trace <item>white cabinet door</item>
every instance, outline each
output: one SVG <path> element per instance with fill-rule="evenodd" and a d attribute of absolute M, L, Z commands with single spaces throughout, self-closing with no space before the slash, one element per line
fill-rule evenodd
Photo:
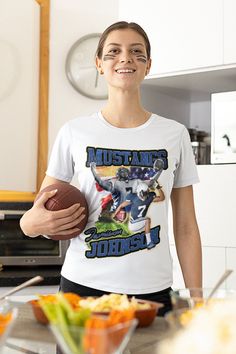
<path fill-rule="evenodd" d="M 216 283 L 225 270 L 225 248 L 221 247 L 202 247 L 203 269 L 203 287 L 208 288 L 212 288 Z M 227 284 L 223 283 L 220 288 L 225 288 Z"/>
<path fill-rule="evenodd" d="M 235 186 L 236 178 L 236 164 L 225 165 L 199 165 L 198 170 L 200 179 L 200 183 L 194 185 L 195 205 L 197 217 L 203 245 L 205 246 L 222 247 L 236 247 L 236 239 L 235 235 L 236 225 L 236 219 L 235 215 L 236 205 L 236 190 Z"/>
<path fill-rule="evenodd" d="M 152 53 L 153 63 L 150 75 L 156 75 L 171 72 L 187 70 L 223 64 L 223 4 L 222 0 L 181 0 L 177 1 L 171 0 L 151 0 L 144 3 L 140 1 L 130 0 L 129 1 L 119 0 L 119 19 L 137 22 L 142 26 L 149 36 L 152 48 Z"/>
<path fill-rule="evenodd" d="M 172 288 L 174 289 L 178 289 L 185 288 L 185 286 L 181 269 L 178 259 L 177 253 L 176 250 L 175 245 L 171 244 L 173 245 L 170 245 L 170 250 L 172 258 L 173 264 L 173 284 Z"/>
<path fill-rule="evenodd" d="M 236 11 L 236 1 L 234 0 L 224 0 L 224 64 L 227 64 L 236 63 L 236 21 L 235 17 Z"/>
<path fill-rule="evenodd" d="M 203 287 L 208 288 L 212 288 L 225 270 L 225 248 L 221 247 L 202 247 L 203 269 Z M 183 278 L 182 273 L 178 259 L 175 246 L 172 243 L 170 246 L 170 251 L 172 256 L 173 262 L 173 284 L 172 289 L 184 288 L 185 287 Z M 232 260 L 232 256 L 229 262 L 231 266 L 231 269 L 233 269 Z M 225 288 L 227 284 L 223 283 L 221 288 Z M 236 274 L 234 284 L 236 289 Z M 236 249 L 234 249 L 235 254 L 234 255 L 236 260 Z M 235 264 L 234 270 L 236 266 L 236 261 L 234 261 L 234 266 Z"/>
<path fill-rule="evenodd" d="M 225 270 L 225 248 L 221 247 L 202 247 L 203 269 L 203 287 L 208 288 L 212 288 Z M 170 249 L 173 261 L 173 289 L 181 288 L 185 287 L 183 278 L 176 251 L 174 244 L 170 245 Z M 230 253 L 229 258 L 229 264 L 228 268 L 235 269 L 236 265 L 236 261 L 235 261 Z M 234 288 L 236 288 L 236 276 L 235 274 L 234 284 Z M 234 258 L 236 260 L 236 247 L 234 250 Z M 227 284 L 223 283 L 221 288 L 225 288 Z M 234 264 L 231 263 L 234 262 Z"/>
<path fill-rule="evenodd" d="M 236 290 L 236 248 L 226 248 L 226 268 L 234 270 L 234 271 L 226 281 L 227 288 Z"/>

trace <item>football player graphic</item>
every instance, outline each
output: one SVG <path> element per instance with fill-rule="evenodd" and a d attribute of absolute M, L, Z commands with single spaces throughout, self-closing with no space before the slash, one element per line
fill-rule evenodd
<path fill-rule="evenodd" d="M 129 169 L 124 167 L 119 167 L 116 173 L 116 178 L 112 178 L 104 179 L 101 178 L 96 171 L 96 165 L 93 161 L 90 165 L 92 173 L 93 173 L 95 180 L 101 188 L 111 193 L 112 200 L 113 202 L 110 211 L 112 214 L 122 202 L 126 200 L 126 195 L 131 192 L 135 193 L 136 191 L 139 180 L 138 179 L 134 179 L 130 180 L 129 177 Z"/>
<path fill-rule="evenodd" d="M 95 180 L 101 188 L 111 193 L 112 205 L 109 212 L 113 213 L 117 209 L 119 205 L 125 201 L 127 194 L 132 193 L 136 193 L 138 185 L 143 181 L 139 178 L 133 178 L 130 173 L 129 169 L 125 167 L 118 167 L 116 174 L 116 178 L 102 179 L 96 171 L 96 163 L 92 162 L 90 165 Z M 164 163 L 162 159 L 157 159 L 154 161 L 153 168 L 149 171 L 152 172 L 151 178 L 150 176 L 146 176 L 147 180 L 145 180 L 146 185 L 149 187 L 155 188 L 155 184 L 158 179 L 164 168 Z M 141 172 L 142 170 L 140 167 L 139 169 Z"/>
<path fill-rule="evenodd" d="M 124 208 L 130 205 L 130 217 L 128 226 L 130 231 L 135 232 L 139 232 L 143 230 L 145 231 L 146 240 L 147 246 L 148 251 L 154 247 L 155 247 L 155 243 L 151 239 L 150 233 L 151 225 L 151 219 L 147 216 L 148 208 L 152 202 L 162 202 L 165 198 L 162 188 L 156 180 L 155 185 L 158 194 L 150 190 L 150 189 L 146 183 L 142 182 L 138 183 L 137 192 L 128 194 L 125 201 L 119 205 L 113 216 L 114 218 L 118 212 Z"/>

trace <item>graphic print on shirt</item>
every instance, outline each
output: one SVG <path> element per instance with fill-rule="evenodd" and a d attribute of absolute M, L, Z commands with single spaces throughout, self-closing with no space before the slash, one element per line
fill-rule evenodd
<path fill-rule="evenodd" d="M 156 246 L 160 241 L 160 237 L 161 225 L 155 225 L 152 219 L 152 214 L 149 212 L 151 204 L 161 202 L 166 198 L 158 180 L 163 171 L 168 168 L 168 154 L 166 150 L 150 150 L 146 151 L 118 150 L 107 149 L 88 147 L 86 166 L 90 168 L 94 178 L 101 202 L 101 212 L 95 226 L 88 229 L 83 233 L 86 235 L 85 241 L 90 249 L 85 252 L 86 258 L 97 258 L 123 256 L 130 253 L 140 251 L 146 249 L 150 250 Z"/>

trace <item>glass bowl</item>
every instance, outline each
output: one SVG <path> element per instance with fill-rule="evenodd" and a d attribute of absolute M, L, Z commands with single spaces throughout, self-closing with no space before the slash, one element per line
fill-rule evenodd
<path fill-rule="evenodd" d="M 1 302 L 0 300 L 0 354 L 2 351 L 5 343 L 10 333 L 18 314 L 18 309 L 14 307 L 12 307 L 10 303 L 6 300 L 2 300 Z"/>
<path fill-rule="evenodd" d="M 186 308 L 180 308 L 182 309 L 174 310 L 170 311 L 166 313 L 164 317 L 168 324 L 171 330 L 177 330 L 185 327 L 191 320 L 197 310 Z"/>
<path fill-rule="evenodd" d="M 203 306 L 213 301 L 220 301 L 226 299 L 236 299 L 236 290 L 220 289 L 216 291 L 211 299 L 208 300 L 208 297 L 212 290 L 212 288 L 184 288 L 175 290 L 170 293 L 172 305 L 173 305 L 173 310 L 178 310 L 184 308 L 189 308 L 191 309 Z"/>
<path fill-rule="evenodd" d="M 106 328 L 96 329 L 77 327 L 79 326 L 66 326 L 64 327 L 51 324 L 50 328 L 55 337 L 55 338 L 63 353 L 64 354 L 89 354 L 87 353 L 96 354 L 122 354 L 130 339 L 138 323 L 138 319 L 133 319 L 133 320 L 122 323 Z"/>

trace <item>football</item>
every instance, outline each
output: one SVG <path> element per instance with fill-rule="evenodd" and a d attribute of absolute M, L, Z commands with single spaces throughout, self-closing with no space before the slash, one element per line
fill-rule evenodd
<path fill-rule="evenodd" d="M 89 212 L 87 202 L 85 197 L 79 189 L 72 185 L 68 183 L 56 183 L 46 187 L 39 192 L 36 197 L 35 202 L 44 192 L 48 192 L 57 189 L 57 193 L 53 197 L 49 198 L 45 204 L 45 209 L 52 211 L 56 211 L 68 208 L 74 204 L 81 203 L 79 204 L 86 209 L 82 212 L 85 216 L 76 227 L 80 229 L 80 234 L 86 226 L 88 220 Z M 49 237 L 54 240 L 67 240 L 78 236 L 78 231 L 67 235 L 50 235 Z"/>

